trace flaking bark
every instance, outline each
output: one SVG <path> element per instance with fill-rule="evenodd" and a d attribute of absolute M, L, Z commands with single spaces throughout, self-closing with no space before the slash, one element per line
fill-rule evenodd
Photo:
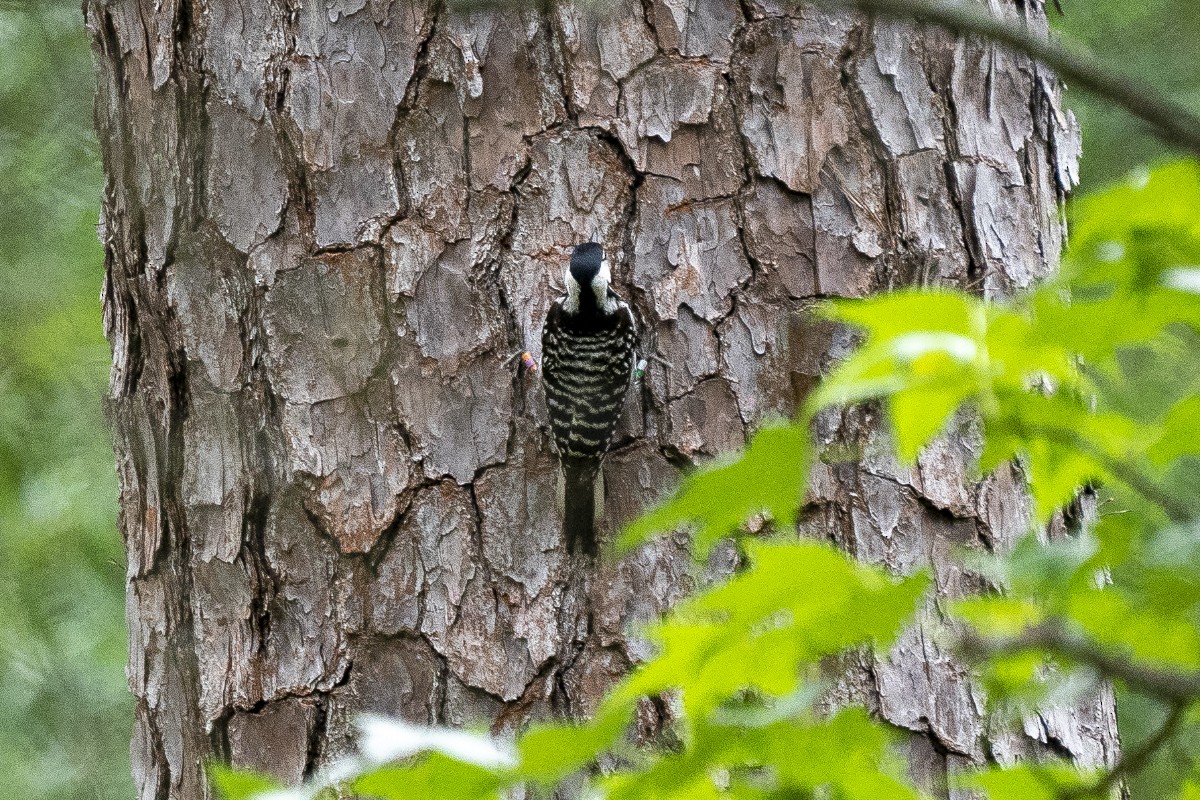
<path fill-rule="evenodd" d="M 853 337 L 807 314 L 818 297 L 854 297 L 910 283 L 959 287 L 996 298 L 1024 287 L 1055 269 L 1063 233 L 1058 204 L 1074 180 L 1078 137 L 1053 77 L 1024 57 L 932 29 L 757 0 L 640 0 L 455 14 L 425 0 L 87 0 L 99 74 L 97 121 L 108 177 L 102 231 L 106 247 L 105 322 L 113 350 L 111 398 L 128 564 L 129 681 L 138 704 L 132 750 L 139 800 L 206 798 L 201 763 L 213 756 L 296 780 L 351 749 L 351 718 L 366 709 L 447 725 L 486 720 L 502 731 L 550 713 L 587 714 L 610 684 L 648 653 L 629 624 L 653 618 L 694 587 L 684 539 L 668 538 L 592 575 L 567 559 L 557 516 L 558 469 L 537 381 L 519 376 L 508 355 L 538 345 L 542 314 L 560 287 L 565 245 L 595 237 L 612 255 L 619 291 L 635 305 L 651 369 L 629 399 L 615 449 L 605 463 L 606 535 L 661 496 L 690 464 L 739 446 L 766 415 L 793 411 L 828 364 L 848 351 Z M 1029 504 L 1015 466 L 975 485 L 967 479 L 977 437 L 965 420 L 907 469 L 886 456 L 876 415 L 865 409 L 820 418 L 819 437 L 862 447 L 858 464 L 818 465 L 801 529 L 899 573 L 931 569 L 940 599 L 977 591 L 983 584 L 949 557 L 953 547 L 1006 549 L 1028 528 Z M 1113 761 L 1117 744 L 1111 695 L 1032 718 L 1016 733 L 987 723 L 965 669 L 937 646 L 935 602 L 890 653 L 850 657 L 833 702 L 858 701 L 910 734 L 912 771 L 936 796 L 962 798 L 942 778 L 970 764 L 1067 752 L 1082 765 Z M 990 4 L 1045 31 L 1040 3 Z M 642 732 L 661 726 L 663 708 L 646 703 Z"/>

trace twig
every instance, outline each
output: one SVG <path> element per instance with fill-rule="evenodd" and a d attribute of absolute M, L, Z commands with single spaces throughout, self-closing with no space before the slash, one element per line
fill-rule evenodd
<path fill-rule="evenodd" d="M 1195 512 L 1193 508 L 1156 484 L 1140 470 L 1126 461 L 1109 454 L 1075 430 L 1048 425 L 1023 425 L 1022 430 L 1026 436 L 1037 434 L 1055 443 L 1073 447 L 1100 462 L 1110 474 L 1154 505 L 1158 506 L 1172 523 L 1179 525 L 1187 524 L 1195 518 Z"/>
<path fill-rule="evenodd" d="M 1101 64 L 1080 52 L 1077 48 L 1037 36 L 1025 26 L 1010 23 L 961 2 L 930 0 L 815 0 L 818 5 L 853 8 L 891 18 L 914 19 L 939 25 L 958 33 L 975 34 L 1013 47 L 1052 68 L 1060 77 L 1118 105 L 1134 116 L 1149 124 L 1157 135 L 1166 142 L 1200 155 L 1200 119 L 1187 108 L 1164 97 L 1150 85 Z"/>
<path fill-rule="evenodd" d="M 1185 716 L 1186 704 L 1178 703 L 1173 706 L 1169 715 L 1157 732 L 1135 749 L 1123 754 L 1114 767 L 1106 772 L 1092 785 L 1068 790 L 1060 793 L 1060 800 L 1082 800 L 1082 798 L 1106 798 L 1124 777 L 1137 774 L 1174 734 Z"/>
<path fill-rule="evenodd" d="M 1161 509 L 1173 523 L 1180 525 L 1190 522 L 1195 516 L 1193 510 L 1185 503 L 1180 501 L 1173 495 L 1159 487 L 1138 470 L 1124 462 L 1101 453 L 1095 453 L 1111 474 Z"/>
<path fill-rule="evenodd" d="M 1104 648 L 1085 638 L 1068 632 L 1059 621 L 1050 620 L 1010 637 L 989 637 L 970 630 L 964 633 L 960 640 L 961 649 L 969 656 L 982 658 L 1037 649 L 1044 649 L 1093 667 L 1106 676 L 1121 680 L 1134 689 L 1176 705 L 1188 705 L 1200 699 L 1200 672 L 1175 672 L 1163 670 L 1137 662 L 1123 654 Z"/>

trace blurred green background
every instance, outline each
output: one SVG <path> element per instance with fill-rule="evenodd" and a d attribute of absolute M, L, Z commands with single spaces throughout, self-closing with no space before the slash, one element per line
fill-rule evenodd
<path fill-rule="evenodd" d="M 1060 16 L 1051 11 L 1052 25 L 1092 52 L 1097 59 L 1154 86 L 1161 93 L 1200 113 L 1200 2 L 1191 0 L 1060 0 L 1064 13 Z M 1137 166 L 1154 163 L 1173 154 L 1155 138 L 1147 133 L 1140 122 L 1105 102 L 1081 93 L 1068 91 L 1068 104 L 1075 112 L 1083 128 L 1083 157 L 1081 163 L 1082 193 L 1118 180 Z"/>
<path fill-rule="evenodd" d="M 0 315 L 0 721 L 0 793 L 7 797 L 103 800 L 133 797 L 127 754 L 133 707 L 124 683 L 123 558 L 116 526 L 116 484 L 101 401 L 107 377 L 108 350 L 102 338 L 99 301 L 103 257 L 95 231 L 103 183 L 91 120 L 92 62 L 77 0 L 44 0 L 35 4 L 0 0 Z M 1065 15 L 1054 21 L 1059 30 L 1082 41 L 1103 59 L 1141 77 L 1200 112 L 1200 9 L 1194 0 L 1063 0 Z M 1169 153 L 1126 115 L 1091 97 L 1068 93 L 1084 129 L 1083 189 L 1098 187 Z M 1132 742 L 1153 713 L 1125 703 L 1121 723 Z M 1154 798 L 1152 774 L 1135 790 L 1134 797 Z"/>
<path fill-rule="evenodd" d="M 0 2 L 0 296 L 0 797 L 123 800 L 134 796 L 127 760 L 133 707 L 124 682 L 123 557 L 116 526 L 116 484 L 110 444 L 100 402 L 107 380 L 109 352 L 102 335 L 99 301 L 103 254 L 95 235 L 102 182 L 95 136 L 91 133 L 92 64 L 78 2 L 41 2 L 34 6 Z"/>

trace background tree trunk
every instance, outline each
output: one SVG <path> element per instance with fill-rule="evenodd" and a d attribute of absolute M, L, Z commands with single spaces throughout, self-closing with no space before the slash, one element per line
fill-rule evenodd
<path fill-rule="evenodd" d="M 629 401 L 617 448 L 605 465 L 609 531 L 653 501 L 691 463 L 738 446 L 766 414 L 791 411 L 851 337 L 805 314 L 815 300 L 919 283 L 964 287 L 997 297 L 1029 284 L 1055 268 L 1063 234 L 1057 205 L 1073 180 L 1078 136 L 1060 109 L 1056 79 L 1023 57 L 937 31 L 799 9 L 775 0 L 648 0 L 455 14 L 423 0 L 87 0 L 86 11 L 99 59 L 98 123 L 108 176 L 102 233 L 107 249 L 104 302 L 113 355 L 111 396 L 128 562 L 129 681 L 138 702 L 132 756 L 140 800 L 205 797 L 201 762 L 213 755 L 295 780 L 350 748 L 350 719 L 364 708 L 449 725 L 484 719 L 505 730 L 544 713 L 584 713 L 646 650 L 626 625 L 652 618 L 693 587 L 684 538 L 670 538 L 594 575 L 568 562 L 560 536 L 557 463 L 547 435 L 540 387 L 505 359 L 537 344 L 543 310 L 560 288 L 565 245 L 595 237 L 613 254 L 618 286 L 637 308 L 646 350 L 662 357 Z M 1028 504 L 1015 467 L 975 486 L 965 476 L 976 438 L 966 422 L 906 469 L 884 457 L 870 411 L 823 417 L 820 436 L 864 445 L 861 463 L 818 468 L 803 528 L 898 572 L 931 568 L 941 598 L 980 587 L 949 558 L 951 547 L 1006 548 L 1028 527 Z M 890 654 L 852 658 L 838 692 L 911 732 L 913 772 L 930 786 L 963 765 L 1060 751 L 1092 765 L 1115 755 L 1114 707 L 1108 695 L 1028 721 L 1022 733 L 989 728 L 963 669 L 936 646 L 934 604 Z M 990 3 L 1045 30 L 1040 2 Z M 647 702 L 642 723 L 652 731 L 665 711 Z"/>

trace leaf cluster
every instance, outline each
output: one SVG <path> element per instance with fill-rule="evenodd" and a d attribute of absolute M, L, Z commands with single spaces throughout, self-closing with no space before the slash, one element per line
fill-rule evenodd
<path fill-rule="evenodd" d="M 831 302 L 821 313 L 863 332 L 863 344 L 823 380 L 797 421 L 764 426 L 743 453 L 691 476 L 673 497 L 629 527 L 621 543 L 632 548 L 662 529 L 694 528 L 696 558 L 702 560 L 717 542 L 733 535 L 745 560 L 742 572 L 682 603 L 648 631 L 659 652 L 611 691 L 590 723 L 539 723 L 511 743 L 515 757 L 483 763 L 437 745 L 446 733 L 429 728 L 397 763 L 355 762 L 299 790 L 273 789 L 303 799 L 332 790 L 382 798 L 492 798 L 518 788 L 546 797 L 566 781 L 586 796 L 610 798 L 919 798 L 894 750 L 894 732 L 859 709 L 823 706 L 822 663 L 841 653 L 888 646 L 922 603 L 930 580 L 922 574 L 896 578 L 819 543 L 751 535 L 766 518 L 779 530 L 791 529 L 802 505 L 811 458 L 810 422 L 822 409 L 866 402 L 883 403 L 898 457 L 912 461 L 959 414 L 974 416 L 982 433 L 978 475 L 1010 462 L 1019 464 L 1034 503 L 1029 535 L 1012 552 L 964 556 L 964 567 L 987 577 L 997 593 L 960 600 L 947 609 L 962 630 L 961 655 L 972 658 L 994 714 L 1018 716 L 1113 681 L 1148 704 L 1146 717 L 1162 717 L 1110 770 L 1082 771 L 1064 763 L 1000 766 L 961 778 L 965 787 L 982 790 L 993 800 L 1103 798 L 1171 746 L 1187 758 L 1170 791 L 1183 800 L 1197 795 L 1192 732 L 1200 729 L 1200 540 L 1195 529 L 1200 385 L 1200 167 L 1182 161 L 1073 206 L 1074 237 L 1062 276 L 1015 300 L 997 301 L 949 290 L 907 290 L 862 301 Z M 671 747 L 636 746 L 628 734 L 639 701 L 667 697 L 677 718 Z M 1045 527 L 1086 489 L 1100 494 L 1100 519 L 1067 538 L 1045 541 Z M 265 786 L 235 772 L 217 771 L 217 783 L 231 800 L 260 796 Z M 499 745 L 480 735 L 480 752 Z"/>
<path fill-rule="evenodd" d="M 1197 527 L 1200 385 L 1200 166 L 1181 161 L 1079 203 L 1072 210 L 1074 235 L 1062 276 L 1017 299 L 995 300 L 952 291 L 912 290 L 826 306 L 822 313 L 863 333 L 863 344 L 824 380 L 797 421 L 765 426 L 741 455 L 692 475 L 672 498 L 631 526 L 621 542 L 631 548 L 658 531 L 692 526 L 699 560 L 723 537 L 735 537 L 744 569 L 682 603 L 647 631 L 658 652 L 612 690 L 591 722 L 537 724 L 511 743 L 512 758 L 479 758 L 510 746 L 481 735 L 464 751 L 449 752 L 443 731 L 407 732 L 401 761 L 360 760 L 300 790 L 268 789 L 284 797 L 313 797 L 332 788 L 374 798 L 495 797 L 522 786 L 529 796 L 548 796 L 567 781 L 585 796 L 616 798 L 920 798 L 894 751 L 896 734 L 861 710 L 824 704 L 824 664 L 837 655 L 889 646 L 924 601 L 929 581 L 922 573 L 897 578 L 824 545 L 782 535 L 769 540 L 750 533 L 765 517 L 786 532 L 801 509 L 813 449 L 808 432 L 813 416 L 825 408 L 871 402 L 884 404 L 898 458 L 912 462 L 958 414 L 974 417 L 982 434 L 978 475 L 1015 460 L 1026 477 L 1033 508 L 1028 537 L 1010 552 L 961 558 L 998 591 L 956 602 L 944 610 L 964 633 L 957 647 L 975 665 L 993 713 L 1015 717 L 1110 681 L 1144 701 L 1151 724 L 1112 768 L 1086 771 L 1058 762 L 992 768 L 962 777 L 962 784 L 997 800 L 1109 797 L 1124 779 L 1169 751 L 1183 764 L 1165 797 L 1196 798 L 1200 750 L 1200 531 Z M 676 718 L 671 747 L 638 747 L 627 734 L 640 700 L 665 697 Z M 1045 527 L 1083 492 L 1098 493 L 1100 517 L 1067 538 L 1046 542 Z M 240 773 L 219 771 L 216 782 L 231 800 L 249 797 L 265 788 Z"/>
<path fill-rule="evenodd" d="M 815 543 L 755 542 L 746 545 L 747 569 L 730 580 L 681 604 L 647 633 L 658 646 L 658 654 L 614 688 L 590 722 L 536 724 L 518 738 L 512 763 L 482 765 L 438 750 L 439 729 L 427 729 L 420 750 L 433 753 L 408 763 L 379 765 L 368 760 L 351 766 L 350 775 L 333 774 L 290 793 L 245 773 L 216 769 L 215 782 L 231 800 L 278 792 L 278 797 L 313 798 L 325 787 L 339 786 L 357 795 L 384 798 L 484 798 L 521 786 L 547 795 L 565 780 L 583 781 L 598 795 L 612 798 L 779 797 L 823 797 L 865 800 L 881 797 L 917 798 L 904 778 L 903 763 L 891 753 L 892 734 L 857 708 L 826 715 L 813 710 L 821 685 L 818 666 L 823 658 L 866 644 L 887 645 L 912 614 L 928 583 L 922 575 L 896 581 L 877 569 L 857 564 L 832 548 Z M 678 717 L 678 747 L 672 752 L 638 747 L 626 737 L 641 697 L 672 696 Z M 478 753 L 497 746 L 481 736 L 477 741 Z M 607 769 L 593 768 L 603 758 Z"/>

